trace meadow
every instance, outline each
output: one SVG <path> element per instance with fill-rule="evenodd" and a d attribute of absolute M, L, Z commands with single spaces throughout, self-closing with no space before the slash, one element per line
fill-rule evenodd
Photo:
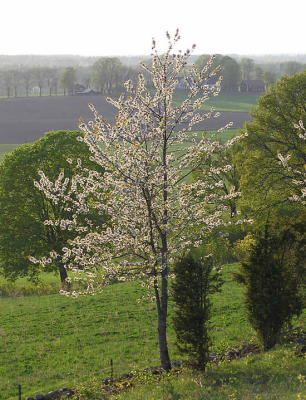
<path fill-rule="evenodd" d="M 110 376 L 110 358 L 114 362 L 114 378 L 133 370 L 159 365 L 159 356 L 157 338 L 157 326 L 155 304 L 148 300 L 137 301 L 147 293 L 139 282 L 125 282 L 111 285 L 100 294 L 72 299 L 61 296 L 59 294 L 18 296 L 18 291 L 11 288 L 11 297 L 0 297 L 0 349 L 1 353 L 0 374 L 1 399 L 13 400 L 17 398 L 17 384 L 21 384 L 23 397 L 46 392 L 61 387 L 85 387 L 87 393 L 93 392 L 91 399 L 99 399 L 98 394 L 102 379 Z M 298 399 L 297 394 L 301 392 L 301 383 L 298 377 L 306 374 L 304 360 L 294 355 L 294 346 L 286 344 L 264 354 L 259 354 L 233 361 L 225 361 L 218 365 L 211 365 L 205 374 L 192 373 L 186 370 L 177 379 L 173 374 L 156 383 L 144 378 L 146 384 L 140 380 L 131 391 L 120 395 L 120 399 L 252 399 Z M 213 295 L 212 335 L 213 343 L 211 350 L 218 353 L 252 343 L 256 343 L 255 333 L 246 321 L 242 303 L 242 288 L 232 281 L 231 272 L 237 268 L 238 264 L 225 265 L 223 271 L 225 282 L 222 293 Z M 172 360 L 182 359 L 174 346 L 175 336 L 170 322 L 169 327 L 169 347 Z M 54 291 L 58 282 L 58 277 L 48 274 L 43 274 L 41 280 L 54 286 Z M 33 286 L 23 278 L 12 286 L 19 289 Z M 301 326 L 305 320 L 305 315 L 293 323 Z M 8 283 L 1 277 L 0 285 L 2 289 Z M 170 302 L 169 323 L 172 315 L 172 306 Z"/>
<path fill-rule="evenodd" d="M 241 93 L 233 94 L 228 94 L 222 93 L 215 97 L 212 97 L 203 104 L 202 109 L 204 110 L 208 110 L 212 107 L 219 111 L 245 112 L 249 112 L 257 105 L 257 101 L 260 96 L 255 94 L 239 94 Z M 175 105 L 179 104 L 183 102 L 186 96 L 186 91 L 180 90 L 175 93 L 174 100 Z"/>

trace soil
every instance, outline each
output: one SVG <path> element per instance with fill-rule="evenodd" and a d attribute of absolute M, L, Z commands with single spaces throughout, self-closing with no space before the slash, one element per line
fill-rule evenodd
<path fill-rule="evenodd" d="M 0 100 L 0 144 L 18 144 L 32 142 L 40 138 L 45 132 L 55 130 L 78 130 L 78 121 L 81 116 L 86 121 L 92 120 L 92 113 L 88 107 L 88 103 L 94 104 L 97 110 L 103 118 L 112 121 L 116 112 L 115 108 L 105 101 L 104 97 L 99 95 L 93 95 L 89 96 L 79 96 L 37 97 L 5 99 Z M 232 120 L 234 129 L 243 127 L 244 122 L 252 119 L 247 112 L 221 112 L 220 118 L 212 118 L 195 126 L 193 130 L 213 130 L 218 129 Z"/>

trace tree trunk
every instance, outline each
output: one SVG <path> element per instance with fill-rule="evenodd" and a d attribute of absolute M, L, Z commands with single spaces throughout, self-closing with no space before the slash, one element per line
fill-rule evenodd
<path fill-rule="evenodd" d="M 168 350 L 167 339 L 167 317 L 168 295 L 168 274 L 167 249 L 167 244 L 166 239 L 167 238 L 163 237 L 164 250 L 162 253 L 162 264 L 163 266 L 161 276 L 161 297 L 159 296 L 158 289 L 155 292 L 156 296 L 156 300 L 158 315 L 158 332 L 159 346 L 161 367 L 168 372 L 171 368 L 171 364 Z"/>
<path fill-rule="evenodd" d="M 233 218 L 237 215 L 237 212 L 236 205 L 234 202 L 230 204 L 230 217 Z"/>
<path fill-rule="evenodd" d="M 65 284 L 66 284 L 66 278 L 68 277 L 67 272 L 63 264 L 61 263 L 59 266 L 60 278 L 62 283 Z"/>
<path fill-rule="evenodd" d="M 161 366 L 164 370 L 168 371 L 171 369 L 171 365 L 168 349 L 166 331 L 167 326 L 166 323 L 167 314 L 161 310 L 158 310 L 158 334 L 159 344 L 160 358 Z"/>

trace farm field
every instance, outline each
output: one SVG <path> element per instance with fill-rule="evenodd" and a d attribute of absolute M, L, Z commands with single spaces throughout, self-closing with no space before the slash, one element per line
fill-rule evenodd
<path fill-rule="evenodd" d="M 207 136 L 208 138 L 213 134 L 220 135 L 221 135 L 222 142 L 223 142 L 235 136 L 239 133 L 239 129 L 228 129 L 228 130 L 221 132 L 223 133 L 218 134 L 217 131 L 208 131 L 208 135 Z M 18 144 L 0 144 L 0 162 L 1 162 L 5 154 L 8 153 L 18 146 Z M 202 135 L 202 131 L 198 131 L 198 138 L 200 139 Z"/>
<path fill-rule="evenodd" d="M 86 121 L 92 119 L 92 114 L 88 107 L 88 103 L 93 103 L 105 119 L 113 120 L 115 113 L 115 108 L 105 101 L 104 97 L 100 96 L 61 96 L 57 97 L 36 97 L 9 99 L 0 99 L 0 143 L 5 144 L 20 144 L 34 141 L 40 138 L 45 132 L 53 130 L 74 130 L 78 129 L 78 121 L 81 116 Z M 213 105 L 222 112 L 220 118 L 212 118 L 193 127 L 198 130 L 216 130 L 232 121 L 235 129 L 243 127 L 244 122 L 251 119 L 248 112 L 251 107 L 256 104 L 256 96 L 244 96 L 240 95 L 231 96 L 221 95 L 209 101 L 209 107 Z M 177 93 L 174 101 L 181 102 L 183 98 L 183 94 Z"/>
<path fill-rule="evenodd" d="M 61 387 L 91 386 L 93 381 L 99 382 L 110 375 L 110 358 L 114 364 L 114 376 L 137 369 L 141 369 L 159 364 L 159 358 L 156 329 L 156 315 L 155 304 L 147 300 L 136 301 L 144 295 L 144 289 L 136 282 L 113 284 L 97 296 L 81 297 L 74 300 L 55 294 L 50 295 L 0 298 L 0 377 L 1 399 L 13 400 L 17 399 L 17 384 L 21 383 L 23 397 L 46 392 Z M 217 367 L 211 366 L 205 375 L 194 376 L 187 372 L 178 379 L 170 378 L 166 381 L 146 387 L 140 386 L 125 394 L 119 399 L 203 398 L 195 397 L 194 393 L 206 393 L 207 399 L 235 399 L 229 395 L 235 392 L 238 399 L 297 399 L 297 393 L 301 392 L 301 383 L 298 378 L 299 374 L 306 375 L 305 366 L 302 359 L 295 356 L 293 347 L 289 345 L 279 346 L 273 351 L 230 362 L 223 362 Z M 255 334 L 246 321 L 242 305 L 242 288 L 232 281 L 231 272 L 237 268 L 237 263 L 224 266 L 225 283 L 221 294 L 215 294 L 213 298 L 213 351 L 219 352 L 255 342 Z M 174 346 L 174 332 L 169 324 L 169 346 L 172 360 L 181 359 Z M 188 393 L 188 397 L 162 397 L 166 387 L 181 395 Z M 44 273 L 42 279 L 55 283 L 58 278 L 52 275 L 47 278 Z M 29 285 L 24 279 L 15 283 L 19 288 Z M 306 316 L 300 318 L 295 324 L 301 326 Z M 5 287 L 6 283 L 2 278 L 0 285 Z M 254 397 L 257 392 L 265 397 Z M 209 385 L 203 385 L 199 383 L 206 381 Z M 244 397 L 242 393 L 248 393 L 248 397 Z M 172 310 L 170 305 L 170 323 Z"/>
<path fill-rule="evenodd" d="M 213 97 L 208 100 L 203 104 L 202 109 L 209 110 L 211 106 L 217 109 L 215 110 L 221 111 L 244 112 L 249 112 L 257 105 L 257 101 L 260 96 L 255 94 L 248 95 L 246 94 L 241 94 L 221 94 L 215 97 Z M 174 97 L 174 103 L 177 104 L 181 103 L 185 98 L 185 92 L 181 90 L 176 93 Z"/>

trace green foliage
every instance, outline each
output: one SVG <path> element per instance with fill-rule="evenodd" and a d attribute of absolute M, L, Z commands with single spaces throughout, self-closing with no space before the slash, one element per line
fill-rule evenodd
<path fill-rule="evenodd" d="M 64 90 L 64 94 L 66 94 L 66 89 L 68 93 L 69 94 L 73 94 L 74 88 L 76 81 L 76 70 L 72 67 L 67 67 L 63 72 L 61 77 L 60 82 L 61 85 Z"/>
<path fill-rule="evenodd" d="M 247 80 L 252 79 L 252 74 L 254 70 L 255 66 L 254 60 L 249 58 L 242 58 L 240 64 L 241 71 L 241 75 L 243 80 Z"/>
<path fill-rule="evenodd" d="M 266 88 L 267 88 L 271 87 L 269 86 L 275 83 L 276 79 L 276 74 L 274 72 L 270 71 L 265 71 L 264 73 L 264 77 L 263 77 L 265 84 Z"/>
<path fill-rule="evenodd" d="M 100 91 L 105 94 L 112 94 L 115 89 L 119 88 L 122 84 L 124 67 L 119 59 L 114 57 L 104 57 L 99 59 L 92 65 L 91 70 L 91 79 L 94 86 L 96 88 Z"/>
<path fill-rule="evenodd" d="M 249 233 L 242 239 L 237 241 L 234 246 L 233 252 L 234 254 L 240 262 L 245 262 L 247 259 L 250 253 L 252 246 L 256 245 L 256 239 L 251 235 L 253 234 Z"/>
<path fill-rule="evenodd" d="M 59 131 L 48 133 L 35 143 L 22 145 L 5 156 L 0 166 L 0 269 L 6 277 L 14 280 L 19 276 L 26 276 L 35 281 L 39 272 L 38 264 L 34 264 L 29 260 L 29 256 L 41 257 L 48 256 L 48 252 L 52 250 L 59 251 L 75 235 L 74 231 L 62 231 L 59 226 L 44 225 L 43 221 L 51 219 L 64 219 L 69 215 L 65 208 L 65 204 L 55 204 L 34 186 L 34 180 L 39 180 L 38 170 L 43 170 L 51 180 L 56 180 L 61 169 L 65 166 L 65 177 L 70 177 L 75 173 L 74 166 L 66 162 L 67 157 L 76 161 L 77 157 L 83 158 L 83 165 L 89 167 L 93 164 L 89 159 L 90 153 L 86 145 L 78 141 L 79 132 L 65 131 Z M 60 271 L 62 281 L 65 274 L 62 264 L 55 262 L 49 267 Z"/>
<path fill-rule="evenodd" d="M 208 161 L 201 163 L 195 159 L 194 164 L 201 164 L 194 170 L 193 176 L 195 180 L 205 180 L 212 186 L 211 190 L 208 186 L 205 192 L 205 196 L 210 195 L 219 194 L 220 198 L 230 195 L 232 189 L 239 190 L 239 173 L 234 162 L 233 152 L 235 148 L 231 148 L 216 154 Z M 228 206 L 230 218 L 234 218 L 237 214 L 237 206 L 238 198 L 234 197 L 226 200 L 222 200 L 223 205 Z M 211 134 L 209 140 L 214 141 L 219 141 L 219 136 Z M 216 187 L 215 185 L 222 180 L 222 185 Z M 228 168 L 223 167 L 229 165 L 232 167 Z M 213 166 L 214 172 L 211 170 Z"/>
<path fill-rule="evenodd" d="M 302 141 L 297 135 L 297 131 L 293 124 L 300 120 L 306 123 L 306 71 L 291 77 L 285 76 L 269 88 L 258 100 L 258 106 L 251 113 L 254 121 L 245 123 L 245 128 L 248 134 L 236 148 L 235 163 L 239 168 L 240 178 L 240 190 L 242 194 L 242 210 L 246 215 L 258 217 L 264 222 L 269 212 L 270 218 L 281 210 L 285 211 L 284 205 L 289 202 L 288 198 L 293 194 L 299 194 L 299 187 L 293 184 L 291 178 L 278 159 L 278 153 L 291 155 L 290 164 L 294 169 L 302 170 L 306 160 L 306 141 Z M 298 214 L 300 209 L 297 204 L 286 206 L 288 213 L 295 209 Z"/>
<path fill-rule="evenodd" d="M 265 235 L 256 239 L 256 243 L 252 244 L 251 238 L 247 243 L 251 246 L 247 257 L 243 254 L 241 265 L 239 272 L 234 274 L 234 278 L 245 286 L 244 294 L 248 320 L 257 333 L 259 339 L 263 346 L 264 350 L 270 350 L 279 340 L 282 330 L 286 324 L 290 324 L 293 316 L 301 314 L 302 306 L 302 301 L 298 293 L 298 281 L 292 271 L 286 260 L 286 250 L 290 250 L 295 241 L 294 236 L 285 235 L 278 237 L 268 232 L 268 228 L 266 228 Z"/>
<path fill-rule="evenodd" d="M 220 270 L 214 267 L 211 257 L 205 257 L 198 260 L 193 254 L 189 253 L 175 263 L 174 268 L 175 280 L 173 284 L 173 298 L 175 305 L 173 323 L 177 338 L 177 345 L 180 352 L 188 355 L 190 364 L 197 369 L 204 371 L 209 358 L 209 347 L 210 343 L 209 330 L 209 322 L 211 315 L 211 304 L 209 299 L 209 295 L 219 290 L 223 282 L 220 274 Z"/>
<path fill-rule="evenodd" d="M 11 151 L 16 147 L 19 145 L 17 144 L 0 144 L 0 163 L 4 157 L 5 154 Z"/>
<path fill-rule="evenodd" d="M 233 255 L 231 251 L 231 245 L 226 233 L 221 232 L 217 230 L 215 230 L 205 237 L 203 245 L 202 243 L 201 248 L 204 254 L 211 254 L 213 261 L 215 265 L 222 265 L 233 261 Z"/>
<path fill-rule="evenodd" d="M 240 68 L 238 63 L 232 58 L 228 56 L 224 56 L 219 54 L 217 54 L 213 63 L 214 68 L 221 64 L 222 68 L 221 74 L 223 77 L 221 85 L 222 90 L 226 92 L 238 91 L 238 87 L 240 82 Z M 198 68 L 203 68 L 210 59 L 210 55 L 201 55 L 196 61 L 195 63 Z"/>

